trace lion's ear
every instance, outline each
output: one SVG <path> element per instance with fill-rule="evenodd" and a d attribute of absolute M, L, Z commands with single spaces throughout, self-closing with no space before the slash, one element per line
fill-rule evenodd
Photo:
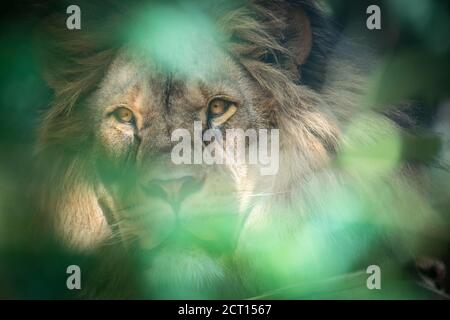
<path fill-rule="evenodd" d="M 287 69 L 295 68 L 305 64 L 313 48 L 313 29 L 311 23 L 311 17 L 318 8 L 312 0 L 293 1 L 287 0 L 276 0 L 270 1 L 260 0 L 256 0 L 257 10 L 261 12 L 263 18 L 261 22 L 263 26 L 268 32 L 283 48 L 281 51 L 276 47 L 272 47 L 279 61 L 283 61 Z M 288 51 L 289 59 L 289 63 L 281 57 Z"/>
<path fill-rule="evenodd" d="M 76 45 L 73 45 L 81 34 L 79 31 L 76 32 L 68 30 L 65 26 L 64 16 L 61 14 L 54 14 L 42 20 L 38 26 L 35 33 L 34 42 L 40 69 L 42 77 L 46 82 L 48 86 L 56 92 L 59 92 L 66 84 L 71 82 L 76 76 L 76 71 L 73 66 L 78 54 Z M 70 69 L 72 74 L 66 74 Z"/>
<path fill-rule="evenodd" d="M 54 10 L 39 22 L 35 31 L 35 48 L 43 77 L 49 86 L 56 92 L 70 88 L 79 87 L 79 83 L 94 82 L 98 77 L 111 56 L 116 45 L 114 36 L 117 32 L 114 23 L 117 19 L 114 11 L 108 10 L 108 6 L 85 1 L 79 3 L 83 13 L 81 23 L 81 30 L 69 30 L 66 25 L 67 15 L 64 10 Z"/>
<path fill-rule="evenodd" d="M 312 49 L 313 35 L 309 18 L 303 8 L 299 7 L 289 7 L 287 14 L 287 27 L 285 35 L 287 47 L 291 54 L 295 64 L 299 66 L 305 63 Z"/>
<path fill-rule="evenodd" d="M 77 84 L 89 82 L 94 79 L 97 80 L 111 55 L 112 51 L 105 38 L 92 32 L 80 31 L 73 31 L 69 30 L 64 27 L 64 17 L 58 16 L 54 16 L 46 20 L 37 32 L 37 37 L 36 46 L 42 74 L 43 78 L 52 89 L 57 92 L 69 87 L 78 87 Z"/>

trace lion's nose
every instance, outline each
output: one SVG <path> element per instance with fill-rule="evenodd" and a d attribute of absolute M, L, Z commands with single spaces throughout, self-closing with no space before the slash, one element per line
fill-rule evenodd
<path fill-rule="evenodd" d="M 184 176 L 184 177 L 172 179 L 154 179 L 150 181 L 145 188 L 147 195 L 162 198 L 177 208 L 180 203 L 190 195 L 195 193 L 201 189 L 203 185 L 204 180 L 193 176 Z"/>

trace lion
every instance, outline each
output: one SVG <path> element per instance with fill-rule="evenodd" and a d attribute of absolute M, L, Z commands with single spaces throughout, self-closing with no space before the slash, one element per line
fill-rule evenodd
<path fill-rule="evenodd" d="M 39 34 L 45 80 L 54 92 L 54 99 L 42 118 L 37 146 L 38 169 L 43 178 L 38 197 L 41 219 L 62 245 L 75 252 L 96 252 L 103 258 L 83 295 L 90 297 L 215 298 L 256 296 L 297 283 L 307 283 L 388 261 L 403 266 L 426 248 L 422 235 L 439 229 L 442 221 L 426 199 L 426 170 L 400 161 L 400 139 L 403 128 L 387 115 L 398 111 L 394 106 L 387 111 L 366 101 L 369 66 L 377 61 L 365 49 L 353 44 L 338 33 L 317 2 L 310 0 L 286 1 L 216 1 L 155 1 L 80 5 L 83 15 L 81 30 L 70 31 L 64 28 L 65 14 L 55 14 L 45 20 Z M 203 131 L 213 126 L 222 131 L 230 128 L 279 130 L 279 171 L 273 175 L 261 175 L 258 166 L 245 163 L 229 165 L 174 164 L 170 157 L 175 143 L 170 134 L 178 128 L 193 134 L 194 121 L 201 121 Z M 133 269 L 124 259 L 131 256 L 139 267 Z M 144 280 L 135 282 L 137 271 Z"/>

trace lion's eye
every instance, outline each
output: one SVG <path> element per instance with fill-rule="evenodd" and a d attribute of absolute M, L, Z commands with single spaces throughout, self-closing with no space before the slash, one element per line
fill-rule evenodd
<path fill-rule="evenodd" d="M 216 98 L 211 100 L 208 106 L 208 120 L 211 126 L 219 126 L 226 122 L 237 110 L 235 103 L 221 98 Z"/>
<path fill-rule="evenodd" d="M 125 123 L 133 123 L 134 121 L 134 116 L 133 112 L 129 109 L 125 107 L 118 107 L 113 113 L 114 117 L 119 121 Z"/>
<path fill-rule="evenodd" d="M 223 114 L 225 111 L 227 106 L 227 102 L 221 99 L 216 99 L 212 100 L 209 106 L 209 114 L 215 116 Z"/>

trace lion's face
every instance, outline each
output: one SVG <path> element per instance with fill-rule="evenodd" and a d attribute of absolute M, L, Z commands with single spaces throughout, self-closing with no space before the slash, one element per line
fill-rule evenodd
<path fill-rule="evenodd" d="M 251 177 L 258 173 L 246 162 L 239 164 L 209 164 L 201 163 L 175 164 L 173 158 L 174 147 L 179 141 L 171 141 L 173 132 L 178 129 L 187 129 L 192 139 L 192 158 L 194 162 L 196 144 L 193 140 L 213 126 L 224 133 L 223 148 L 227 141 L 225 130 L 230 128 L 247 129 L 267 128 L 268 121 L 258 108 L 262 94 L 256 85 L 231 58 L 216 48 L 210 48 L 209 58 L 216 63 L 207 69 L 203 68 L 199 59 L 199 73 L 166 72 L 145 55 L 131 54 L 125 50 L 115 59 L 102 83 L 86 104 L 86 126 L 93 130 L 95 162 L 99 174 L 111 200 L 106 206 L 111 213 L 110 224 L 116 228 L 117 236 L 151 253 L 153 257 L 149 263 L 154 281 L 177 281 L 177 277 L 189 279 L 195 274 L 206 281 L 215 281 L 223 276 L 223 270 L 215 261 L 232 250 L 238 233 L 239 217 L 245 214 L 246 206 L 241 200 L 253 189 Z M 201 124 L 201 132 L 194 132 L 194 121 Z"/>

